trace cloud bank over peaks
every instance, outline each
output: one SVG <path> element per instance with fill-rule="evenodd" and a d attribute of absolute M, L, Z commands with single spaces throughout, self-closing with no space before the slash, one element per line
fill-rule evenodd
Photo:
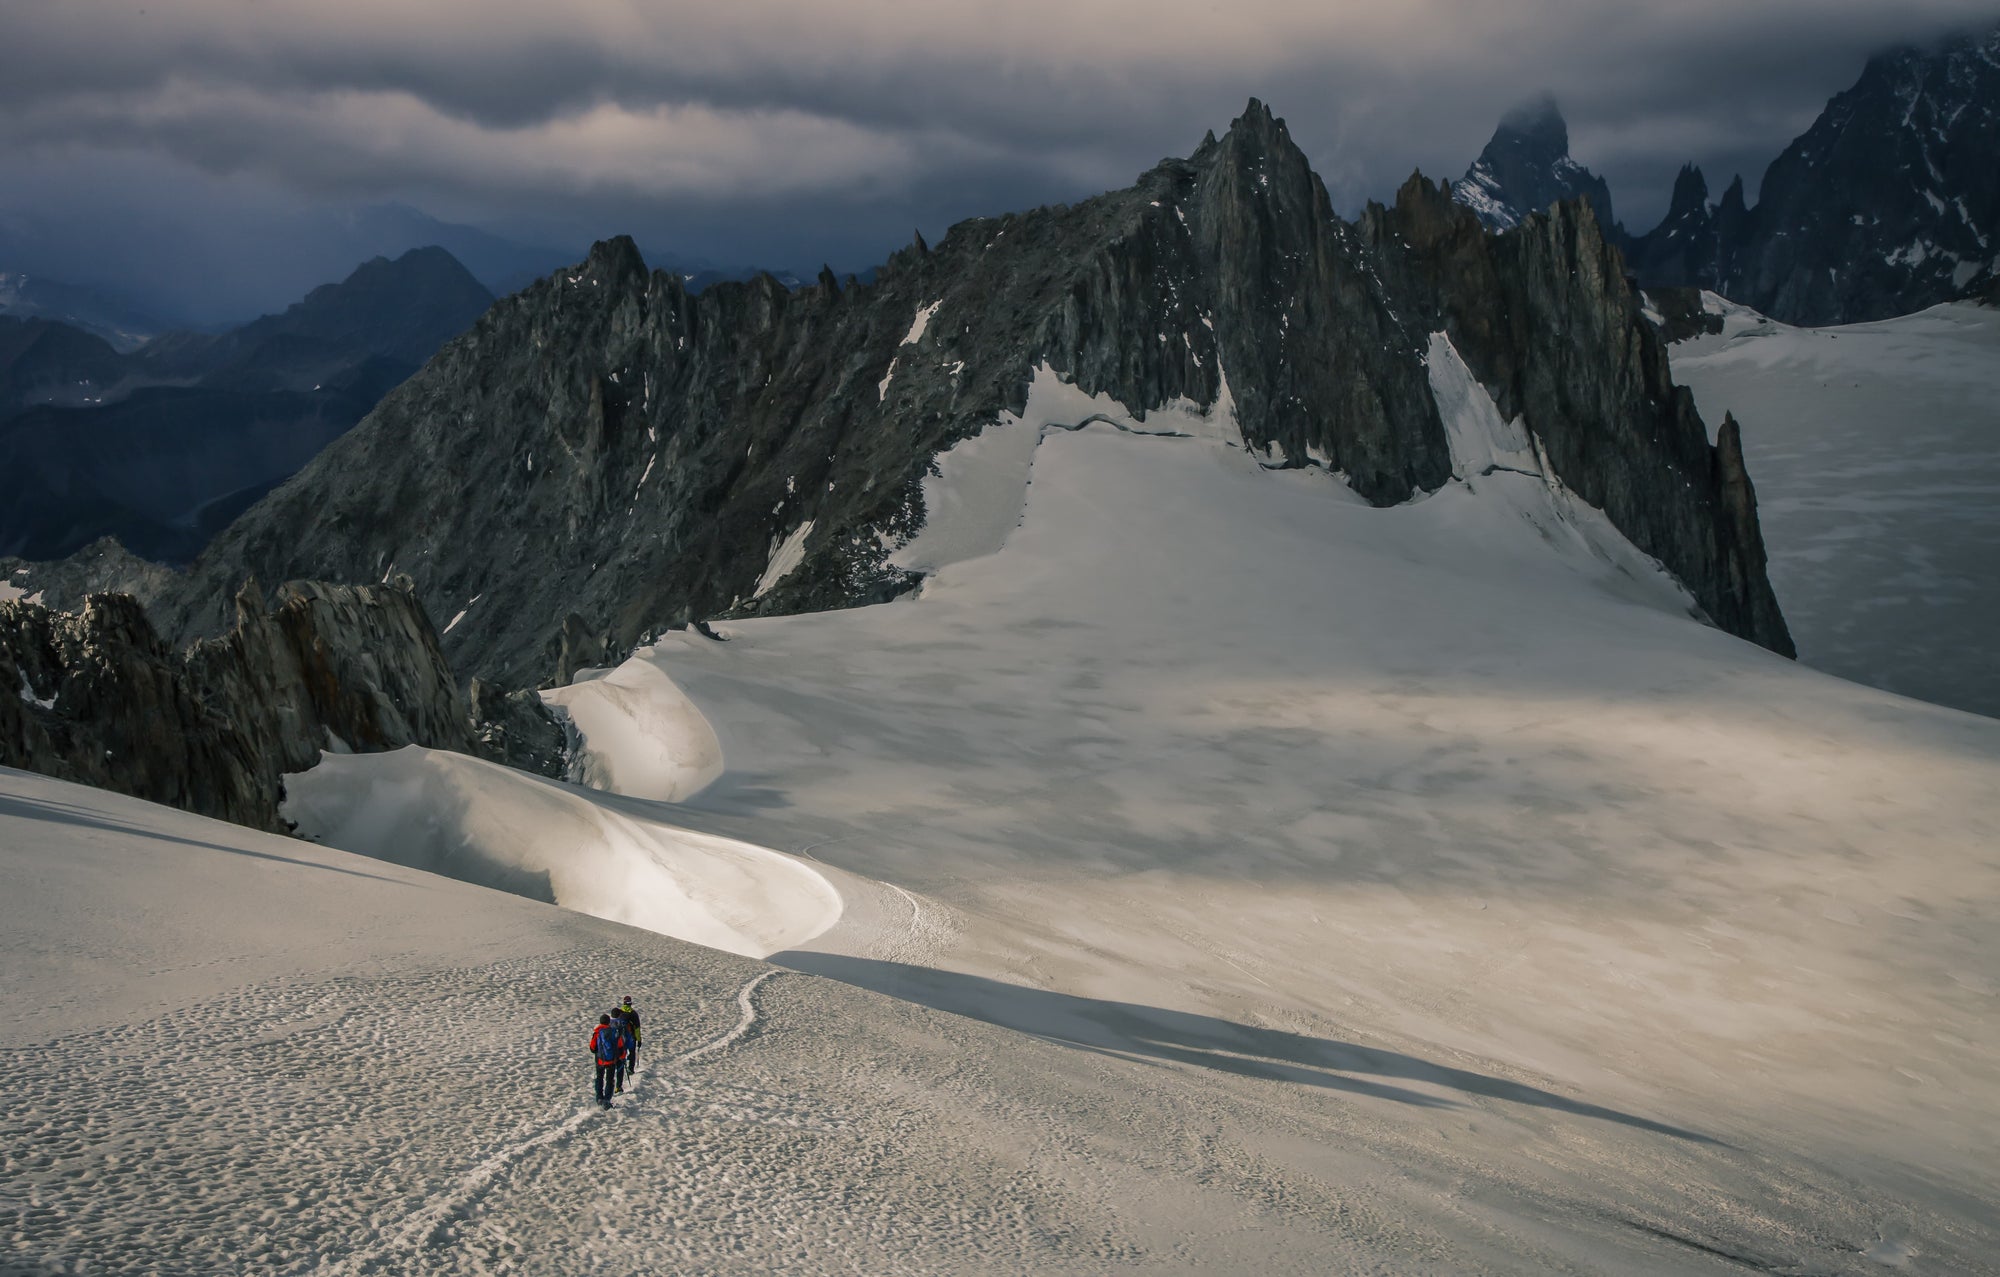
<path fill-rule="evenodd" d="M 159 157 L 204 175 L 252 179 L 317 199 L 402 199 L 478 224 L 559 223 L 581 240 L 619 231 L 679 240 L 688 254 L 792 264 L 877 259 L 919 224 L 930 234 L 955 217 L 1082 195 L 1122 184 L 1165 154 L 1183 154 L 1255 95 L 1275 104 L 1324 175 L 1340 208 L 1385 195 L 1416 165 L 1437 176 L 1462 171 L 1507 106 L 1545 88 L 1563 100 L 1578 159 L 1609 178 L 1635 226 L 1658 216 L 1681 161 L 1755 173 L 1877 47 L 1995 18 L 1993 0 L 1767 0 L 1757 5 L 1699 0 L 1638 10 L 1609 0 L 1527 0 L 1503 6 L 1452 0 L 1129 4 L 1128 0 L 1017 0 L 1013 3 L 781 0 L 722 6 L 678 0 L 312 2 L 308 0 L 71 0 L 11 6 L 0 52 L 0 162 L 114 169 L 132 155 Z M 0 192 L 0 214 L 34 197 Z"/>

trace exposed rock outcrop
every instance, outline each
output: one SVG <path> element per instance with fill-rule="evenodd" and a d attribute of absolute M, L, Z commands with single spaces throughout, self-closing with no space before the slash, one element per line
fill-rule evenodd
<path fill-rule="evenodd" d="M 1707 183 L 1699 167 L 1684 166 L 1677 179 L 1669 212 L 1661 224 L 1641 237 L 1627 237 L 1619 242 L 1631 273 L 1649 293 L 1679 289 L 1721 291 L 1738 288 L 1744 260 L 1754 247 L 1756 218 L 1746 204 L 1742 177 L 1734 177 L 1719 201 L 1709 203 Z"/>
<path fill-rule="evenodd" d="M 164 595 L 176 575 L 173 570 L 135 555 L 114 539 L 106 536 L 62 559 L 36 562 L 13 557 L 0 557 L 0 579 L 4 579 L 6 591 L 58 611 L 82 611 L 86 597 L 95 594 L 127 594 L 149 608 Z"/>
<path fill-rule="evenodd" d="M 136 600 L 120 595 L 92 596 L 80 612 L 66 613 L 16 601 L 0 605 L 0 763 L 128 794 L 257 828 L 278 829 L 279 770 L 266 762 L 233 723 L 202 700 L 181 656 L 160 640 Z"/>
<path fill-rule="evenodd" d="M 10 689 L 0 700 L 0 763 L 56 775 L 260 828 L 278 829 L 283 773 L 308 768 L 324 749 L 384 750 L 413 743 L 474 753 L 474 726 L 421 607 L 402 585 L 349 587 L 296 581 L 281 588 L 272 609 L 248 586 L 236 597 L 237 623 L 228 634 L 177 653 L 159 638 L 137 601 L 121 594 L 91 595 L 76 614 L 20 602 L 0 603 L 0 677 Z"/>
<path fill-rule="evenodd" d="M 558 780 L 567 777 L 572 746 L 571 734 L 565 722 L 551 711 L 536 692 L 525 690 L 508 691 L 475 678 L 470 684 L 469 697 L 476 752 L 491 761 Z"/>
<path fill-rule="evenodd" d="M 468 705 L 440 651 L 433 627 L 404 580 L 388 586 L 347 586 L 295 581 L 280 588 L 268 611 L 252 582 L 235 597 L 237 623 L 226 636 L 196 643 L 185 655 L 190 675 L 206 701 L 228 717 L 252 744 L 256 753 L 286 772 L 308 768 L 325 748 L 340 752 L 376 752 L 414 743 L 474 753 Z"/>
<path fill-rule="evenodd" d="M 1691 339 L 1697 336 L 1719 334 L 1724 327 L 1722 314 L 1705 307 L 1701 290 L 1690 287 L 1647 288 L 1642 295 L 1646 316 L 1653 320 L 1663 339 L 1669 344 Z"/>

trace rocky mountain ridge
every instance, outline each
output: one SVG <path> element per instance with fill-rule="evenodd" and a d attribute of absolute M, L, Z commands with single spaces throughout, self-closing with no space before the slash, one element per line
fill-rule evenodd
<path fill-rule="evenodd" d="M 1504 407 L 1546 437 L 1558 475 L 1679 576 L 1717 625 L 1783 652 L 1790 645 L 1767 585 L 1749 490 L 1726 436 L 1718 451 L 1665 375 L 1665 361 L 1595 217 L 1560 209 L 1496 240 L 1428 183 L 1407 185 L 1395 208 L 1343 222 L 1281 121 L 1255 100 L 1227 134 L 1145 173 L 1134 186 L 1077 204 L 960 223 L 935 249 L 918 240 L 863 285 L 830 274 L 793 293 L 767 277 L 690 293 L 676 276 L 648 271 L 629 239 L 601 242 L 583 263 L 502 301 L 323 455 L 235 522 L 163 600 L 162 623 L 179 635 L 210 633 L 227 620 L 217 605 L 244 576 L 365 581 L 407 571 L 431 614 L 452 617 L 443 641 L 457 668 L 511 685 L 564 682 L 579 663 L 612 660 L 665 627 L 741 612 L 801 611 L 885 599 L 914 583 L 888 556 L 925 518 L 921 481 L 937 452 L 1023 406 L 1038 366 L 1143 413 L 1178 398 L 1213 405 L 1227 384 L 1245 444 L 1278 466 L 1323 466 L 1376 505 L 1396 503 L 1449 481 L 1451 458 L 1423 362 L 1430 332 L 1445 329 Z M 796 538 L 797 568 L 759 590 L 779 546 Z"/>
<path fill-rule="evenodd" d="M 1870 59 L 1854 85 L 1833 97 L 1811 127 L 1791 143 L 1765 170 L 1756 206 L 1747 206 L 1740 176 L 1712 204 L 1702 171 L 1685 166 L 1676 182 L 1669 213 L 1659 226 L 1622 244 L 1634 275 L 1646 288 L 1687 287 L 1709 289 L 1793 325 L 1831 325 L 1887 318 L 1958 298 L 2000 277 L 2000 50 L 2000 25 L 1983 32 L 1952 37 L 1931 48 L 1892 48 Z"/>
<path fill-rule="evenodd" d="M 1689 392 L 1673 383 L 1665 350 L 1624 276 L 1623 260 L 1587 200 L 1559 203 L 1505 235 L 1488 235 L 1447 187 L 1412 176 L 1391 208 L 1371 206 L 1359 223 L 1398 296 L 1414 299 L 1448 336 L 1507 418 L 1519 417 L 1541 442 L 1556 477 L 1585 501 L 1602 510 L 1631 542 L 1673 571 L 1719 626 L 1786 655 L 1796 654 L 1766 574 L 1766 557 L 1737 424 L 1725 419 L 1712 446 Z"/>
<path fill-rule="evenodd" d="M 220 334 L 181 331 L 163 335 L 136 352 L 140 362 L 164 378 L 195 377 L 209 383 L 301 390 L 374 357 L 414 371 L 448 339 L 465 330 L 492 302 L 495 296 L 443 248 L 431 246 L 411 250 L 392 260 L 379 256 L 361 264 L 340 281 L 320 285 L 288 308 Z"/>

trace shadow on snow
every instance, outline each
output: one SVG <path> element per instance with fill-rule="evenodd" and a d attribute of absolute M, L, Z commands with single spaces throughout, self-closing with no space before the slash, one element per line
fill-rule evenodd
<path fill-rule="evenodd" d="M 1129 1058 L 1138 1057 L 1347 1092 L 1428 1108 L 1460 1107 L 1460 1101 L 1400 1084 L 1409 1083 L 1604 1120 L 1701 1144 L 1721 1146 L 1722 1142 L 1695 1132 L 1490 1075 L 1439 1064 L 1403 1053 L 1231 1022 L 1217 1017 L 1069 995 L 907 964 L 793 950 L 770 959 L 796 969 L 933 1008 L 1023 1032 L 1070 1047 Z"/>

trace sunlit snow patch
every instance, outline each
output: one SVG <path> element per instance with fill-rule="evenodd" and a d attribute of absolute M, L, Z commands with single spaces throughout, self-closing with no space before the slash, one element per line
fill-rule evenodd
<path fill-rule="evenodd" d="M 942 305 L 941 299 L 919 309 L 906 336 L 899 344 L 899 349 L 918 343 L 922 338 L 930 320 Z M 878 386 L 878 401 L 886 398 L 886 391 L 893 380 L 900 357 L 899 353 L 892 360 Z"/>
<path fill-rule="evenodd" d="M 649 653 L 643 650 L 614 669 L 541 694 L 544 701 L 566 715 L 580 738 L 573 754 L 572 779 L 596 789 L 632 797 L 679 802 L 702 790 L 723 772 L 723 752 L 708 721 L 658 666 L 642 658 Z"/>
<path fill-rule="evenodd" d="M 1448 439 L 1455 479 L 1471 480 L 1503 469 L 1541 477 L 1544 471 L 1528 433 L 1519 420 L 1505 420 L 1488 392 L 1479 384 L 1444 332 L 1431 333 L 1426 360 L 1430 385 Z"/>
<path fill-rule="evenodd" d="M 1511 511 L 1572 564 L 1623 598 L 1677 613 L 1701 615 L 1691 593 L 1656 560 L 1633 545 L 1602 511 L 1577 497 L 1553 473 L 1537 439 L 1521 419 L 1506 419 L 1443 332 L 1432 333 L 1426 358 L 1429 383 L 1449 443 L 1455 484 Z"/>
<path fill-rule="evenodd" d="M 760 957 L 802 944 L 834 924 L 841 912 L 841 899 L 831 886 L 810 867 L 763 847 L 665 825 L 649 817 L 644 803 L 592 794 L 464 755 L 412 746 L 389 753 L 325 757 L 311 771 L 286 777 L 285 814 L 305 836 L 342 849 L 551 902 L 570 909 L 746 956 Z"/>
<path fill-rule="evenodd" d="M 752 598 L 760 598 L 781 582 L 804 561 L 807 540 L 814 526 L 814 520 L 807 520 L 773 546 L 767 565 L 756 586 Z"/>
<path fill-rule="evenodd" d="M 1142 423 L 1131 409 L 1107 394 L 1087 394 L 1044 363 L 1034 370 L 1026 403 L 1020 413 L 1003 412 L 995 423 L 937 456 L 936 473 L 924 479 L 925 524 L 916 536 L 891 554 L 892 565 L 929 574 L 951 564 L 995 554 L 1021 520 L 1038 442 L 1049 429 L 1075 430 L 1101 423 L 1129 433 L 1208 439 L 1241 445 L 1241 436 L 1225 375 L 1216 404 L 1206 409 L 1182 397 L 1149 412 Z"/>

